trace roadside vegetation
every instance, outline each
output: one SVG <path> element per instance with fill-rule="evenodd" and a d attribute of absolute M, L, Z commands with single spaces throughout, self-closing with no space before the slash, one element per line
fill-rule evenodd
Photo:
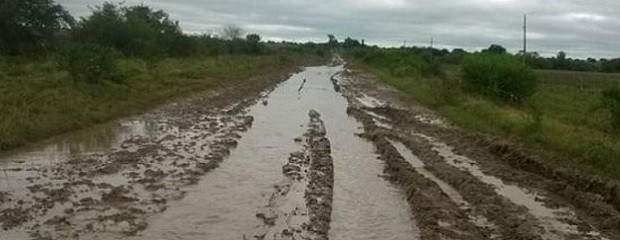
<path fill-rule="evenodd" d="M 328 54 L 325 46 L 266 42 L 257 34 L 244 34 L 243 29 L 232 25 L 221 29 L 221 34 L 188 35 L 182 32 L 179 23 L 169 18 L 166 12 L 142 5 L 136 6 L 108 3 L 95 7 L 89 16 L 76 20 L 61 6 L 50 0 L 8 0 L 0 2 L 0 67 L 0 150 L 9 149 L 56 134 L 104 122 L 154 106 L 172 98 L 194 92 L 241 84 L 256 76 L 282 74 L 295 70 L 296 66 L 323 60 Z"/>
<path fill-rule="evenodd" d="M 367 47 L 343 48 L 347 55 L 365 70 L 375 75 L 382 81 L 396 87 L 417 102 L 436 110 L 451 123 L 470 130 L 507 137 L 541 153 L 544 160 L 566 167 L 578 169 L 591 174 L 620 180 L 620 83 L 620 74 L 547 70 L 533 70 L 530 64 L 524 64 L 521 56 L 510 55 L 500 46 L 495 45 L 478 53 L 468 53 L 459 49 L 444 55 L 438 53 L 446 50 L 423 48 L 405 48 L 383 49 Z"/>

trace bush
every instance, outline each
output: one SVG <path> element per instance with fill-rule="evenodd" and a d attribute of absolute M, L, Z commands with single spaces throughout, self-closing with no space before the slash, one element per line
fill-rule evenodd
<path fill-rule="evenodd" d="M 99 45 L 87 44 L 77 44 L 70 47 L 61 63 L 61 67 L 69 72 L 74 81 L 78 82 L 95 83 L 99 83 L 105 81 L 119 81 L 120 79 L 117 74 L 117 59 L 122 55 L 112 48 Z"/>
<path fill-rule="evenodd" d="M 526 65 L 514 57 L 509 55 L 489 54 L 476 54 L 466 58 L 461 66 L 461 68 L 465 84 L 470 89 L 485 95 L 507 102 L 516 103 L 520 104 L 524 99 L 534 94 L 538 83 L 538 79 L 535 73 Z"/>
<path fill-rule="evenodd" d="M 611 117 L 611 122 L 614 129 L 620 131 L 620 87 L 616 86 L 612 87 L 606 89 L 602 91 L 602 96 L 603 106 L 609 110 Z"/>

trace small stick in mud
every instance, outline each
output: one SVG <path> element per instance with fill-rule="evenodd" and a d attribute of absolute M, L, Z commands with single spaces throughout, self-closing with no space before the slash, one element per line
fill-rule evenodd
<path fill-rule="evenodd" d="M 307 80 L 307 79 L 304 78 L 303 81 L 298 90 L 299 93 L 303 88 Z"/>

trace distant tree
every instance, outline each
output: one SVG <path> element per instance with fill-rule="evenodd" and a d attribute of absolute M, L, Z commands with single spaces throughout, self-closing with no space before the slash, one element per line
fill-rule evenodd
<path fill-rule="evenodd" d="M 222 33 L 224 38 L 228 40 L 232 40 L 239 39 L 241 38 L 243 34 L 243 30 L 239 27 L 235 25 L 229 25 L 224 27 Z"/>
<path fill-rule="evenodd" d="M 328 37 L 328 44 L 332 46 L 336 46 L 338 44 L 338 40 L 336 38 L 333 34 L 329 34 L 327 35 Z"/>
<path fill-rule="evenodd" d="M 251 43 L 258 43 L 262 40 L 261 39 L 260 35 L 256 34 L 249 34 L 246 36 L 246 40 Z"/>
<path fill-rule="evenodd" d="M 564 51 L 560 51 L 556 56 L 556 58 L 552 60 L 553 66 L 554 69 L 561 70 L 570 70 L 569 65 L 569 63 L 567 59 L 566 54 Z"/>
<path fill-rule="evenodd" d="M 560 60 L 566 60 L 566 53 L 564 51 L 560 51 L 557 55 L 557 59 Z"/>
<path fill-rule="evenodd" d="M 468 54 L 466 51 L 460 48 L 456 48 L 454 49 L 443 57 L 442 56 L 442 60 L 444 63 L 451 64 L 460 64 L 461 62 Z"/>
<path fill-rule="evenodd" d="M 65 9 L 60 5 L 56 4 L 51 0 L 2 0 L 0 3 L 0 53 L 4 54 L 15 55 L 30 53 L 36 53 L 41 50 L 49 48 L 53 43 L 57 34 L 63 29 L 67 29 L 71 27 L 75 21 Z"/>
<path fill-rule="evenodd" d="M 500 45 L 492 44 L 490 47 L 482 51 L 482 53 L 497 54 L 506 54 L 507 52 L 506 48 Z"/>
<path fill-rule="evenodd" d="M 261 41 L 261 39 L 260 35 L 256 34 L 248 34 L 246 37 L 248 48 L 249 53 L 256 54 L 261 54 L 263 51 L 263 46 L 260 41 Z"/>
<path fill-rule="evenodd" d="M 358 40 L 348 37 L 344 40 L 343 45 L 343 47 L 349 48 L 354 47 L 358 47 L 363 45 L 358 41 Z"/>
<path fill-rule="evenodd" d="M 453 49 L 451 53 L 454 54 L 463 54 L 467 53 L 464 49 L 460 48 L 457 48 Z"/>

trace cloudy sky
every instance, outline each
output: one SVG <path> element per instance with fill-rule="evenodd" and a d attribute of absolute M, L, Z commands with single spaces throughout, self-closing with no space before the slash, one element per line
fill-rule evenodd
<path fill-rule="evenodd" d="M 582 58 L 592 56 L 598 58 L 620 57 L 620 1 L 616 0 L 412 0 L 177 0 L 125 0 L 125 5 L 142 3 L 168 12 L 172 18 L 179 21 L 184 31 L 190 33 L 217 33 L 223 26 L 233 24 L 240 26 L 247 32 L 259 33 L 264 39 L 325 42 L 327 34 L 333 34 L 340 39 L 347 37 L 365 39 L 367 44 L 383 46 L 401 46 L 406 39 L 408 45 L 429 45 L 430 37 L 434 38 L 436 46 L 450 48 L 460 47 L 471 51 L 485 48 L 494 43 L 502 45 L 515 53 L 522 46 L 522 14 L 528 13 L 528 51 L 536 51 L 546 56 L 551 56 L 561 50 L 567 52 L 569 57 Z M 90 7 L 99 5 L 106 0 L 56 0 L 76 16 L 88 15 Z"/>

